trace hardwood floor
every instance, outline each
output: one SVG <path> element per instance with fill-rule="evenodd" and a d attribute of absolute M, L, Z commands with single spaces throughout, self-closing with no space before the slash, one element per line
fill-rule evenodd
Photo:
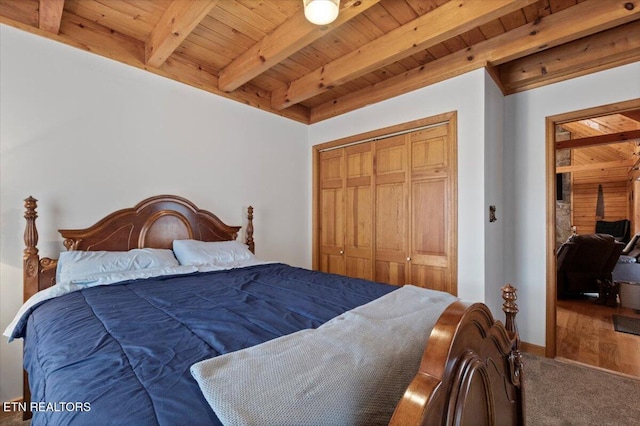
<path fill-rule="evenodd" d="M 586 297 L 582 299 L 566 300 L 557 300 L 557 356 L 613 371 L 630 375 L 640 378 L 640 336 L 621 332 L 615 332 L 613 324 L 613 314 L 631 317 L 640 318 L 640 314 L 630 308 L 610 307 L 593 303 L 595 299 Z"/>

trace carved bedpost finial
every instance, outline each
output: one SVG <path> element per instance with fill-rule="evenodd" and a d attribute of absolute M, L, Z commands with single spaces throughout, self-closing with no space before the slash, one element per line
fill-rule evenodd
<path fill-rule="evenodd" d="M 24 255 L 25 261 L 29 256 L 38 254 L 37 244 L 38 242 L 38 234 L 35 223 L 37 216 L 36 207 L 37 209 L 37 200 L 31 196 L 24 200 L 25 212 L 24 217 L 26 220 L 26 226 L 24 234 L 24 240 L 25 246 Z"/>
<path fill-rule="evenodd" d="M 516 315 L 519 310 L 517 305 L 515 302 L 517 299 L 516 291 L 517 292 L 516 288 L 510 284 L 506 284 L 501 288 L 502 292 L 502 297 L 504 301 L 502 310 L 505 312 L 506 320 L 505 328 L 511 333 L 517 334 L 517 327 L 515 319 Z"/>
<path fill-rule="evenodd" d="M 250 251 L 255 254 L 255 245 L 253 237 L 254 228 L 253 225 L 253 207 L 249 205 L 247 214 L 248 222 L 246 232 L 246 243 Z"/>
<path fill-rule="evenodd" d="M 517 289 L 510 284 L 506 284 L 501 288 L 502 292 L 502 298 L 504 299 L 503 310 L 505 312 L 506 320 L 505 328 L 509 333 L 511 338 L 514 339 L 511 353 L 509 358 L 511 381 L 519 387 L 521 383 L 523 367 L 523 361 L 520 349 L 520 339 L 515 318 L 519 310 L 517 305 L 515 302 L 517 299 L 516 290 Z"/>

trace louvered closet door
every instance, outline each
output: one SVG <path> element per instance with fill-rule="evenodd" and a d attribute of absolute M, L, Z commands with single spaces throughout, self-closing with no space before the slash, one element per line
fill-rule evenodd
<path fill-rule="evenodd" d="M 321 211 L 320 216 L 320 270 L 326 272 L 345 275 L 344 249 L 344 240 L 345 222 L 344 218 L 345 178 L 345 169 L 344 148 L 320 153 L 320 173 L 319 178 Z"/>
<path fill-rule="evenodd" d="M 364 143 L 345 148 L 346 166 L 346 207 L 345 252 L 346 276 L 368 279 L 373 279 L 372 250 L 373 250 L 372 241 L 373 200 L 372 187 L 373 161 L 372 143 Z"/>
<path fill-rule="evenodd" d="M 455 153 L 449 138 L 449 124 L 438 126 L 415 132 L 410 135 L 410 177 L 409 254 L 408 259 L 409 277 L 408 282 L 420 286 L 454 293 L 457 288 L 455 281 L 457 272 L 455 265 L 455 234 L 452 226 L 455 219 L 455 187 L 453 183 L 451 165 Z"/>
<path fill-rule="evenodd" d="M 408 201 L 408 156 L 407 135 L 400 135 L 375 142 L 374 172 L 375 200 L 375 248 L 374 252 L 375 266 L 375 280 L 397 285 L 404 285 L 408 279 L 406 266 L 408 247 Z"/>

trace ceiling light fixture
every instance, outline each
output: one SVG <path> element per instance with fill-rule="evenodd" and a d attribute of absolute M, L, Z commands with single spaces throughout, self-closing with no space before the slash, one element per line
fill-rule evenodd
<path fill-rule="evenodd" d="M 337 18 L 339 11 L 339 0 L 303 0 L 305 17 L 310 22 L 317 25 L 325 25 L 331 23 Z"/>

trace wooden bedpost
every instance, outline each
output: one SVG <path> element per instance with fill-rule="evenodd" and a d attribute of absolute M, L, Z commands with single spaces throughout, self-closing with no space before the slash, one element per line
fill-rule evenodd
<path fill-rule="evenodd" d="M 24 200 L 26 225 L 24 236 L 24 240 L 25 246 L 23 258 L 23 301 L 25 301 L 38 291 L 39 287 L 39 283 L 40 263 L 37 246 L 38 240 L 38 234 L 35 222 L 37 215 L 36 209 L 37 207 L 37 200 L 31 196 Z M 23 420 L 27 420 L 31 418 L 32 414 L 29 408 L 31 398 L 27 371 L 23 371 L 23 402 L 27 404 L 27 410 L 24 411 L 22 416 Z"/>
<path fill-rule="evenodd" d="M 520 351 L 520 340 L 515 317 L 519 310 L 515 301 L 517 300 L 516 289 L 510 284 L 506 284 L 501 288 L 504 301 L 502 309 L 505 313 L 506 319 L 505 328 L 512 338 L 515 337 L 515 340 L 509 360 L 511 377 L 512 382 L 518 386 L 520 390 L 523 403 L 524 405 L 523 384 L 522 374 L 523 370 L 523 364 L 522 355 Z"/>
<path fill-rule="evenodd" d="M 246 243 L 250 251 L 255 254 L 255 245 L 253 237 L 254 228 L 253 225 L 253 207 L 249 205 L 247 214 L 248 222 L 246 232 Z"/>
<path fill-rule="evenodd" d="M 24 240 L 25 246 L 23 258 L 23 301 L 25 301 L 38 291 L 39 287 L 39 276 L 40 268 L 39 251 L 37 247 L 38 239 L 38 234 L 35 222 L 37 215 L 36 209 L 37 207 L 37 200 L 31 196 L 24 200 L 26 225 L 24 236 Z"/>

